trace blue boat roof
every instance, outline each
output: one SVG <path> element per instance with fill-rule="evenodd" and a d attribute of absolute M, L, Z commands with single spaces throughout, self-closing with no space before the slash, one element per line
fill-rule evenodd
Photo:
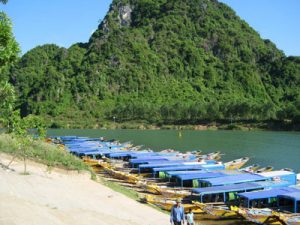
<path fill-rule="evenodd" d="M 117 152 L 113 152 L 108 155 L 108 157 L 124 157 L 128 156 L 133 157 L 146 156 L 150 157 L 148 156 L 156 156 L 157 154 L 158 153 L 150 152 L 141 152 L 125 151 L 121 151 Z"/>
<path fill-rule="evenodd" d="M 276 188 L 287 187 L 293 185 L 290 182 L 286 181 L 272 181 L 268 180 L 266 181 L 261 181 L 255 182 L 258 184 L 262 186 L 262 187 L 269 188 Z"/>
<path fill-rule="evenodd" d="M 152 163 L 139 165 L 139 168 L 151 168 L 166 167 L 176 166 L 180 166 L 184 165 L 183 162 L 184 161 L 165 161 L 167 162 Z"/>
<path fill-rule="evenodd" d="M 187 174 L 177 175 L 176 177 L 181 180 L 183 181 L 186 180 L 203 179 L 211 178 L 222 177 L 229 176 L 222 173 L 212 172 L 207 172 L 205 173 L 191 174 Z"/>
<path fill-rule="evenodd" d="M 202 166 L 198 164 L 199 165 L 188 165 L 180 164 L 178 165 L 170 166 L 166 165 L 166 167 L 157 167 L 156 169 L 156 167 L 152 169 L 154 173 L 155 172 L 163 172 L 170 171 L 187 170 L 194 170 L 192 169 L 200 170 L 204 168 Z"/>
<path fill-rule="evenodd" d="M 146 158 L 142 158 L 130 159 L 129 162 L 133 164 L 144 163 L 150 162 L 153 161 L 168 161 L 170 160 L 165 157 L 153 157 L 149 156 L 148 158 L 144 157 Z"/>
<path fill-rule="evenodd" d="M 276 197 L 279 195 L 283 195 L 284 194 L 293 192 L 298 191 L 294 188 L 287 187 L 283 188 L 277 188 L 266 190 L 251 192 L 241 193 L 237 195 L 244 198 L 246 198 L 249 200 L 262 199 Z"/>
<path fill-rule="evenodd" d="M 297 191 L 289 193 L 286 193 L 282 195 L 280 195 L 277 197 L 288 198 L 293 199 L 295 201 L 300 201 L 300 192 L 298 189 Z"/>
<path fill-rule="evenodd" d="M 263 181 L 269 179 L 256 174 L 238 174 L 240 175 L 235 175 L 223 177 L 214 178 L 203 180 L 203 182 L 205 182 L 209 183 L 213 186 L 225 185 L 243 183 L 248 182 Z"/>
<path fill-rule="evenodd" d="M 202 195 L 207 194 L 224 193 L 228 192 L 247 191 L 263 188 L 258 184 L 254 183 L 239 183 L 241 184 L 237 184 L 222 186 L 217 186 L 201 188 L 196 188 L 192 189 L 193 194 L 194 193 L 197 193 Z"/>
<path fill-rule="evenodd" d="M 203 169 L 210 170 L 224 170 L 225 168 L 226 167 L 222 164 L 204 164 L 202 165 Z"/>
<path fill-rule="evenodd" d="M 201 173 L 205 172 L 201 169 L 199 169 L 194 170 L 182 170 L 176 171 L 178 170 L 172 171 L 166 171 L 167 174 L 171 176 L 174 176 L 184 174 L 190 174 Z"/>

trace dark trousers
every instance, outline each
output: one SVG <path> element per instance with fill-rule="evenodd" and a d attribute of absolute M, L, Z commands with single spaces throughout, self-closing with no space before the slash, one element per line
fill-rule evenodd
<path fill-rule="evenodd" d="M 174 225 L 181 225 L 182 223 L 181 222 L 173 221 Z"/>

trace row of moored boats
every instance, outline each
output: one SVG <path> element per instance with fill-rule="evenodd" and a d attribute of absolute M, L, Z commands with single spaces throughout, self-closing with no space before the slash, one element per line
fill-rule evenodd
<path fill-rule="evenodd" d="M 123 143 L 113 140 L 106 140 L 102 138 L 91 138 L 72 136 L 63 136 L 61 137 L 53 137 L 49 140 L 75 155 L 82 158 L 86 163 L 92 166 L 97 173 L 104 173 L 112 177 L 129 183 L 138 190 L 148 194 L 141 195 L 141 200 L 169 211 L 179 197 L 186 211 L 191 209 L 194 213 L 196 218 L 208 217 L 215 218 L 243 218 L 259 224 L 286 224 L 291 225 L 300 224 L 300 187 L 298 183 L 297 174 L 290 169 L 275 170 L 270 166 L 262 168 L 255 164 L 243 167 L 249 160 L 248 156 L 225 163 L 221 161 L 221 152 L 202 154 L 200 150 L 183 153 L 169 149 L 158 152 L 154 152 L 150 150 L 142 150 L 142 146 L 134 146 L 129 142 Z"/>

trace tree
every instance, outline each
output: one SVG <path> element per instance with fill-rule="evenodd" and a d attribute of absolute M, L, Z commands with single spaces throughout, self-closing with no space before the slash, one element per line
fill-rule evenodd
<path fill-rule="evenodd" d="M 16 98 L 14 89 L 12 85 L 7 82 L 4 82 L 0 83 L 0 100 L 1 98 L 0 105 L 0 122 L 2 123 L 9 133 L 13 131 L 13 120 L 12 122 L 15 105 Z"/>
<path fill-rule="evenodd" d="M 6 132 L 11 134 L 17 141 L 18 145 L 18 149 L 12 159 L 7 166 L 9 168 L 10 165 L 14 160 L 17 156 L 22 157 L 24 162 L 24 174 L 28 173 L 27 172 L 26 160 L 27 158 L 27 150 L 29 146 L 33 143 L 34 137 L 31 129 L 35 128 L 35 132 L 37 136 L 41 138 L 45 137 L 46 133 L 45 126 L 43 122 L 40 118 L 36 116 L 30 115 L 24 118 L 21 118 L 19 110 L 15 110 L 15 104 L 16 98 L 14 89 L 12 85 L 7 82 L 4 83 L 0 83 L 0 120 L 3 124 L 6 129 Z"/>
<path fill-rule="evenodd" d="M 12 24 L 10 20 L 6 15 L 5 13 L 1 12 L 0 13 L 0 31 L 1 29 L 0 36 L 0 72 L 3 67 L 16 60 L 20 51 L 19 48 L 18 43 L 16 42 L 12 32 Z M 6 1 L 3 2 L 6 3 Z"/>

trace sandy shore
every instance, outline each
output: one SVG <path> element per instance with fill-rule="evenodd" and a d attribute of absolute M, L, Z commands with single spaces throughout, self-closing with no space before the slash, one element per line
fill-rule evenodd
<path fill-rule="evenodd" d="M 168 215 L 138 202 L 110 189 L 107 187 L 91 180 L 89 173 L 80 174 L 58 169 L 53 169 L 49 172 L 46 166 L 33 162 L 27 164 L 29 175 L 20 175 L 23 171 L 23 161 L 15 161 L 11 166 L 14 171 L 4 169 L 0 166 L 0 225 L 89 225 L 93 224 L 102 225 L 163 225 L 170 224 Z M 194 224 L 209 225 L 236 225 L 243 223 L 240 221 L 202 221 Z M 11 158 L 11 157 L 0 153 L 0 162 L 6 166 Z"/>
<path fill-rule="evenodd" d="M 169 216 L 146 205 L 141 204 L 127 197 L 91 180 L 89 174 L 79 174 L 76 172 L 68 172 L 56 169 L 49 172 L 45 166 L 32 162 L 28 162 L 28 170 L 31 175 L 19 175 L 23 170 L 23 166 L 22 162 L 18 161 L 11 166 L 15 171 L 7 171 L 0 167 L 0 225 L 7 225 L 86 225 L 97 224 L 116 225 L 120 224 L 124 225 L 139 225 L 143 224 L 148 225 L 162 225 L 169 224 Z M 8 162 L 9 158 L 8 156 L 1 154 L 0 161 L 4 164 Z"/>

